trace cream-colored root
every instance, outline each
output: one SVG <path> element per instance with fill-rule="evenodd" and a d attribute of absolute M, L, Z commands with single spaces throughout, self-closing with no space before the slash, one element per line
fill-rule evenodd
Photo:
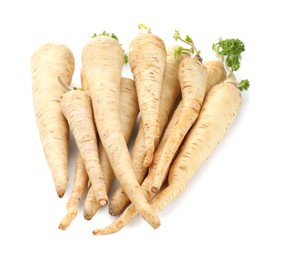
<path fill-rule="evenodd" d="M 160 211 L 170 202 L 183 193 L 189 181 L 197 171 L 202 164 L 209 158 L 213 151 L 226 135 L 233 122 L 237 115 L 241 105 L 241 94 L 239 90 L 235 85 L 228 83 L 223 83 L 213 87 L 208 94 L 203 105 L 203 108 L 197 121 L 187 136 L 176 159 L 173 164 L 169 173 L 168 182 L 168 186 L 155 197 L 152 204 L 156 210 Z"/>
<path fill-rule="evenodd" d="M 120 82 L 124 59 L 124 53 L 118 41 L 107 36 L 99 36 L 92 39 L 84 48 L 82 54 L 82 66 L 84 66 L 85 76 L 89 85 L 95 118 L 99 136 L 109 159 L 115 175 L 119 182 L 123 187 L 128 196 L 137 209 L 139 213 L 153 228 L 157 228 L 160 224 L 160 220 L 155 212 L 145 198 L 141 188 L 136 179 L 131 163 L 130 155 L 128 149 L 127 144 L 124 138 L 119 118 L 119 106 Z"/>
<path fill-rule="evenodd" d="M 192 58 L 188 57 L 182 61 L 180 65 L 178 74 L 181 90 L 183 102 L 181 114 L 175 126 L 174 125 L 174 130 L 166 142 L 157 166 L 154 170 L 154 174 L 155 174 L 152 185 L 152 189 L 155 193 L 159 190 L 163 182 L 162 177 L 168 170 L 177 151 L 183 140 L 185 136 L 196 120 L 198 116 L 206 93 L 207 83 L 207 69 L 202 65 L 197 56 Z"/>
<path fill-rule="evenodd" d="M 79 90 L 71 90 L 63 96 L 61 101 L 63 113 L 68 121 L 71 130 L 79 150 L 91 183 L 94 189 L 95 196 L 98 203 L 103 206 L 107 204 L 108 200 L 107 192 L 105 187 L 103 175 L 99 158 L 98 153 L 98 146 L 97 135 L 95 125 L 90 97 L 83 91 Z"/>
<path fill-rule="evenodd" d="M 130 44 L 128 57 L 130 66 L 135 82 L 137 91 L 138 101 L 142 118 L 144 131 L 145 156 L 143 164 L 145 168 L 150 165 L 153 158 L 153 154 L 155 149 L 155 140 L 158 139 L 160 134 L 159 129 L 159 112 L 160 98 L 162 83 L 166 62 L 166 51 L 164 43 L 159 37 L 147 32 L 141 34 L 134 38 Z"/>
<path fill-rule="evenodd" d="M 74 58 L 72 53 L 64 44 L 49 43 L 42 46 L 35 51 L 31 59 L 32 86 L 33 104 L 41 141 L 47 162 L 51 171 L 56 191 L 59 197 L 63 197 L 67 186 L 68 176 L 68 139 L 69 135 L 68 130 L 68 125 L 61 110 L 60 101 L 63 95 L 66 91 L 60 84 L 57 77 L 61 77 L 67 84 L 70 84 L 74 70 Z"/>
<path fill-rule="evenodd" d="M 136 210 L 131 203 L 124 211 L 119 218 L 114 221 L 111 225 L 102 229 L 97 229 L 92 232 L 98 235 L 107 234 L 111 234 L 117 232 L 130 222 L 137 214 Z M 166 141 L 170 134 L 173 130 L 174 126 L 178 120 L 182 110 L 182 101 L 180 101 L 176 110 L 173 115 L 165 133 L 160 144 L 159 145 L 158 150 L 161 151 L 165 145 Z M 148 175 L 143 182 L 141 186 L 144 193 L 149 202 L 156 194 L 151 188 L 154 176 L 154 171 L 149 171 Z M 212 81 L 212 82 L 216 82 L 215 78 L 217 78 L 219 84 L 221 82 L 225 80 L 218 76 L 219 74 L 223 76 L 225 75 L 220 71 L 222 69 L 214 70 L 207 68 L 208 73 L 216 73 L 213 79 L 212 74 L 208 74 L 208 79 Z M 169 196 L 164 194 L 170 193 L 169 191 L 172 187 L 168 187 L 162 191 L 165 196 Z M 168 171 L 161 176 L 160 180 L 163 181 L 166 179 Z M 156 159 L 151 166 L 152 168 L 157 166 L 158 158 L 156 157 Z M 160 202 L 156 202 L 157 205 L 153 204 L 154 208 L 157 209 Z M 213 64 L 206 64 L 206 67 L 215 65 Z M 200 112 L 199 118 L 203 117 Z M 160 155 L 156 152 L 155 157 Z M 200 120 L 198 118 L 197 122 Z M 220 65 L 219 67 L 223 68 Z M 161 202 L 164 200 L 160 200 Z M 158 200 L 160 199 L 155 198 Z M 180 192 L 177 193 L 180 194 Z"/>
<path fill-rule="evenodd" d="M 222 83 L 212 88 L 204 102 L 201 112 L 197 121 L 185 139 L 183 144 L 177 156 L 170 169 L 168 176 L 168 186 L 159 193 L 152 201 L 152 206 L 158 211 L 162 210 L 166 205 L 180 195 L 184 190 L 188 182 L 196 172 L 201 165 L 208 159 L 215 148 L 222 140 L 228 131 L 240 109 L 241 101 L 241 94 L 237 87 L 229 83 Z M 97 229 L 92 232 L 96 235 L 102 235 L 115 233 L 125 226 L 137 213 L 132 204 L 123 213 L 120 217 L 107 227 L 102 229 Z"/>
<path fill-rule="evenodd" d="M 133 80 L 126 78 L 121 78 L 120 101 L 120 120 L 125 140 L 128 142 L 130 138 L 134 128 L 136 120 L 139 110 L 137 97 L 134 82 Z M 104 173 L 104 178 L 107 191 L 109 191 L 114 175 L 113 171 L 110 164 L 109 160 L 104 149 L 102 145 L 100 145 L 99 150 L 99 154 L 103 175 Z M 100 207 L 94 197 L 92 187 L 90 187 L 86 199 L 84 203 L 84 219 L 90 220 L 96 213 Z"/>
<path fill-rule="evenodd" d="M 59 229 L 66 230 L 70 225 L 77 215 L 78 211 L 78 206 L 85 189 L 86 189 L 88 180 L 88 176 L 81 157 L 79 152 L 76 161 L 76 165 L 74 181 L 72 192 L 71 191 L 70 197 L 67 203 L 67 212 L 65 216 L 62 220 L 59 225 Z"/>
<path fill-rule="evenodd" d="M 203 62 L 204 67 L 206 67 L 207 71 L 207 88 L 206 92 L 208 93 L 211 89 L 214 86 L 222 82 L 226 79 L 227 75 L 226 71 L 223 64 L 221 62 L 217 61 L 205 61 L 207 62 Z"/>
<path fill-rule="evenodd" d="M 162 86 L 160 100 L 160 121 L 159 128 L 160 136 L 162 135 L 168 121 L 169 116 L 175 104 L 176 100 L 180 93 L 180 88 L 178 78 L 178 69 L 180 62 L 188 55 L 182 55 L 176 59 L 174 56 L 174 50 L 178 45 L 166 46 L 167 58 L 166 64 Z M 137 179 L 139 183 L 142 183 L 146 175 L 147 171 L 147 167 L 144 167 L 143 163 L 145 158 L 144 130 L 142 117 L 132 151 L 131 156 L 133 168 Z M 121 213 L 130 202 L 126 194 L 120 186 L 113 195 L 110 201 L 109 206 L 109 211 L 111 215 L 117 215 Z M 159 145 L 160 137 L 155 142 L 155 147 Z"/>

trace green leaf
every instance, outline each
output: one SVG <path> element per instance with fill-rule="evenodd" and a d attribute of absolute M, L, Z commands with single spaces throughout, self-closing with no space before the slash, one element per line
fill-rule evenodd
<path fill-rule="evenodd" d="M 240 67 L 240 55 L 234 54 L 232 55 L 227 56 L 226 61 L 226 65 L 232 69 L 232 71 L 237 71 Z"/>
<path fill-rule="evenodd" d="M 175 30 L 175 32 L 173 36 L 173 37 L 176 41 L 180 38 L 180 34 L 179 30 Z"/>
<path fill-rule="evenodd" d="M 245 47 L 243 42 L 241 40 L 237 39 L 227 39 L 223 40 L 221 37 L 218 42 L 218 43 L 212 45 L 212 49 L 215 51 L 216 55 L 222 59 L 224 61 L 225 59 L 226 64 L 231 70 L 232 71 L 236 71 L 240 68 L 240 64 L 241 54 L 245 51 Z"/>
<path fill-rule="evenodd" d="M 124 63 L 127 64 L 128 62 L 128 54 L 124 52 Z"/>
<path fill-rule="evenodd" d="M 112 37 L 112 38 L 117 40 L 118 42 L 118 37 L 113 33 L 112 32 L 110 36 Z"/>
<path fill-rule="evenodd" d="M 147 29 L 149 28 L 145 25 L 140 23 L 139 25 L 138 23 L 138 29 L 143 29 L 141 28 L 146 29 Z"/>
<path fill-rule="evenodd" d="M 175 49 L 174 56 L 177 57 L 182 53 L 185 53 L 191 55 L 191 56 L 195 55 L 199 55 L 200 52 L 197 49 L 191 37 L 187 35 L 186 35 L 184 39 L 180 36 L 180 34 L 179 30 L 175 30 L 173 37 L 176 41 L 179 40 L 183 42 L 192 48 L 186 49 L 188 48 L 184 48 L 176 50 Z"/>
<path fill-rule="evenodd" d="M 180 46 L 180 47 L 174 49 L 174 57 L 176 58 L 180 56 L 183 50 L 183 47 Z"/>
<path fill-rule="evenodd" d="M 185 41 L 187 41 L 189 43 L 193 43 L 193 41 L 191 37 L 187 35 L 185 37 Z"/>
<path fill-rule="evenodd" d="M 98 34 L 94 33 L 91 38 L 94 38 L 100 36 L 107 36 L 112 38 L 118 41 L 118 40 L 117 36 L 113 33 L 108 33 L 105 31 L 101 32 L 103 33 Z"/>
<path fill-rule="evenodd" d="M 249 80 L 245 79 L 246 80 L 241 80 L 238 85 L 238 87 L 241 91 L 246 90 L 248 90 L 249 86 L 250 85 Z"/>

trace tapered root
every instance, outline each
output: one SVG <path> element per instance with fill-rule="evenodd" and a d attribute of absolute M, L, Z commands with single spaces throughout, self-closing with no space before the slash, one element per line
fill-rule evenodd
<path fill-rule="evenodd" d="M 59 198 L 62 198 L 64 195 L 66 190 L 67 184 L 67 177 L 65 181 L 63 181 L 63 184 L 60 184 L 56 183 L 55 186 L 56 192 Z"/>
<path fill-rule="evenodd" d="M 127 196 L 121 187 L 119 187 L 116 191 L 114 195 L 115 196 L 112 196 L 109 206 L 109 210 L 108 210 L 110 215 L 115 216 L 121 213 L 126 207 L 130 202 Z"/>
<path fill-rule="evenodd" d="M 174 56 L 174 50 L 176 46 L 167 46 L 167 60 L 160 97 L 160 104 L 159 109 L 160 113 L 159 122 L 159 135 L 162 135 L 166 125 L 168 121 L 169 115 L 173 107 L 180 92 L 180 88 L 178 78 L 178 69 L 179 65 L 182 60 L 187 55 L 182 55 L 176 59 Z M 147 159 L 144 161 L 145 156 L 144 141 L 144 129 L 142 120 L 141 120 L 131 155 L 132 163 L 138 182 L 141 183 L 146 175 L 147 171 L 147 166 L 152 164 L 151 159 Z M 121 214 L 121 213 L 126 207 L 130 202 L 128 198 L 120 186 L 113 195 L 109 204 L 109 210 L 110 214 L 115 215 Z M 159 145 L 160 138 L 155 142 L 155 146 Z M 155 160 L 156 152 L 154 152 L 153 161 Z"/>
<path fill-rule="evenodd" d="M 92 233 L 95 235 L 103 235 L 112 234 L 117 232 L 120 230 L 131 221 L 132 218 L 137 215 L 137 212 L 134 206 L 132 205 L 126 208 L 126 209 L 119 218 L 115 220 L 112 224 L 104 228 L 100 229 L 95 229 Z"/>
<path fill-rule="evenodd" d="M 118 41 L 107 36 L 100 36 L 95 38 L 84 47 L 82 53 L 82 65 L 85 69 L 85 76 L 90 89 L 92 104 L 97 127 L 100 139 L 107 154 L 116 177 L 131 201 L 136 207 L 139 213 L 154 229 L 160 225 L 160 221 L 156 213 L 145 198 L 140 186 L 136 179 L 126 141 L 122 132 L 122 128 L 119 116 L 119 103 L 121 76 L 124 60 L 124 53 Z"/>
<path fill-rule="evenodd" d="M 70 225 L 73 220 L 74 220 L 77 215 L 78 212 L 77 207 L 74 207 L 70 209 L 69 208 L 68 212 L 59 225 L 59 227 L 58 228 L 62 230 L 66 230 Z"/>
<path fill-rule="evenodd" d="M 84 208 L 83 215 L 85 220 L 91 220 L 93 217 L 97 212 L 101 206 L 96 202 L 94 205 L 90 206 L 86 204 L 85 206 L 84 204 Z"/>
<path fill-rule="evenodd" d="M 41 141 L 47 162 L 51 171 L 57 194 L 60 198 L 64 196 L 67 187 L 68 175 L 68 158 L 67 154 L 68 148 L 68 125 L 61 111 L 60 102 L 62 95 L 67 91 L 59 84 L 58 79 L 59 75 L 66 84 L 70 84 L 74 70 L 74 58 L 72 52 L 65 46 L 61 44 L 51 43 L 47 43 L 35 51 L 31 59 L 32 87 L 32 91 L 34 110 Z"/>

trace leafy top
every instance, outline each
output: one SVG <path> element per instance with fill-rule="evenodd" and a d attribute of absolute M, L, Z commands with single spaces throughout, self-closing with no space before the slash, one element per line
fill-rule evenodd
<path fill-rule="evenodd" d="M 176 58 L 180 56 L 182 54 L 186 54 L 191 55 L 198 56 L 201 61 L 203 59 L 199 56 L 200 52 L 201 51 L 198 51 L 194 43 L 192 38 L 188 35 L 185 36 L 185 38 L 182 38 L 179 30 L 175 30 L 175 32 L 173 36 L 173 38 L 177 41 L 179 40 L 183 42 L 189 46 L 191 47 L 189 48 L 185 48 L 181 46 L 177 48 L 175 48 L 174 53 L 174 57 Z"/>
<path fill-rule="evenodd" d="M 145 24 L 140 23 L 139 25 L 138 23 L 138 29 L 143 29 L 141 28 L 145 29 L 149 29 L 148 28 Z"/>
<path fill-rule="evenodd" d="M 220 37 L 218 42 L 212 45 L 212 48 L 215 52 L 217 56 L 220 60 L 224 64 L 227 71 L 229 71 L 229 75 L 233 75 L 234 71 L 237 71 L 240 67 L 241 58 L 241 54 L 245 51 L 245 46 L 243 42 L 241 40 L 237 39 L 226 39 L 224 40 Z M 249 86 L 249 81 L 247 80 L 241 80 L 237 85 L 240 90 L 247 90 Z"/>
<path fill-rule="evenodd" d="M 241 91 L 245 90 L 248 90 L 249 86 L 250 85 L 249 80 L 245 79 L 246 80 L 242 80 L 238 83 L 238 87 Z"/>
<path fill-rule="evenodd" d="M 128 55 L 127 52 L 126 54 L 124 50 L 124 63 L 127 64 L 128 62 Z"/>
<path fill-rule="evenodd" d="M 118 37 L 113 33 L 108 33 L 105 31 L 101 32 L 103 33 L 98 34 L 94 33 L 91 38 L 94 38 L 100 36 L 107 36 L 112 38 L 118 41 L 119 41 Z M 128 56 L 123 49 L 124 53 L 124 62 L 125 64 L 128 63 Z"/>
<path fill-rule="evenodd" d="M 241 53 L 245 51 L 245 47 L 243 42 L 241 40 L 237 39 L 227 39 L 223 40 L 221 37 L 218 42 L 218 43 L 212 45 L 212 48 L 215 52 L 218 57 L 223 61 L 225 61 L 226 65 L 233 71 L 237 71 L 239 69 L 240 65 Z"/>
<path fill-rule="evenodd" d="M 94 33 L 91 38 L 94 38 L 100 36 L 108 36 L 118 41 L 118 40 L 117 36 L 113 33 L 108 33 L 105 31 L 101 32 L 103 33 L 98 34 Z"/>
<path fill-rule="evenodd" d="M 144 24 L 140 23 L 139 25 L 138 23 L 138 27 L 139 33 L 140 35 L 145 34 L 151 34 L 151 29 L 147 26 Z"/>

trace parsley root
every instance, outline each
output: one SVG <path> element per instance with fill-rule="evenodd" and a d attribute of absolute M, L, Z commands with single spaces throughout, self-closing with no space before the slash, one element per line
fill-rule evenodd
<path fill-rule="evenodd" d="M 32 90 L 34 109 L 41 141 L 48 164 L 51 171 L 56 190 L 59 197 L 63 197 L 67 186 L 68 176 L 68 141 L 69 135 L 67 122 L 62 113 L 61 108 L 60 101 L 63 95 L 66 91 L 60 84 L 58 81 L 58 76 L 62 77 L 66 84 L 70 84 L 74 70 L 74 58 L 72 53 L 65 45 L 53 43 L 48 43 L 36 50 L 31 59 L 32 85 Z"/>
<path fill-rule="evenodd" d="M 183 102 L 181 115 L 178 119 L 177 123 L 174 127 L 174 130 L 166 142 L 165 146 L 157 163 L 157 167 L 151 168 L 150 171 L 154 171 L 155 174 L 152 185 L 152 191 L 157 193 L 163 181 L 161 179 L 168 170 L 171 163 L 180 145 L 188 131 L 191 128 L 198 116 L 206 93 L 207 85 L 207 71 L 203 64 L 196 48 L 191 38 L 187 35 L 184 41 L 176 30 L 177 37 L 175 36 L 176 39 L 180 39 L 192 46 L 191 53 L 192 57 L 187 57 L 180 63 L 179 67 L 178 76 L 180 84 Z"/>
<path fill-rule="evenodd" d="M 62 110 L 64 115 L 68 122 L 79 150 L 87 172 L 90 182 L 93 187 L 96 199 L 102 206 L 107 204 L 108 198 L 104 182 L 102 171 L 98 154 L 98 149 L 96 128 L 95 126 L 91 101 L 89 97 L 83 90 L 71 90 L 64 95 L 61 101 Z"/>
<path fill-rule="evenodd" d="M 133 170 L 127 145 L 122 132 L 121 124 L 119 118 L 119 101 L 121 76 L 124 60 L 124 53 L 118 41 L 108 36 L 95 36 L 90 42 L 85 45 L 82 54 L 82 65 L 84 69 L 86 80 L 90 90 L 94 113 L 96 123 L 100 139 L 106 152 L 116 177 L 133 204 L 135 205 L 139 213 L 152 227 L 156 228 L 160 225 L 160 221 L 156 213 L 149 204 L 145 198 L 141 188 L 137 181 Z"/>
<path fill-rule="evenodd" d="M 134 81 L 128 78 L 121 78 L 120 101 L 120 118 L 122 129 L 126 142 L 128 142 L 133 131 L 136 120 L 139 110 L 136 92 Z M 101 165 L 102 171 L 104 176 L 105 184 L 107 191 L 109 191 L 113 178 L 114 174 L 107 156 L 104 149 L 100 143 L 99 150 L 99 154 Z M 100 207 L 96 200 L 93 191 L 91 186 L 88 192 L 84 204 L 84 218 L 89 220 L 95 215 L 97 211 Z"/>
<path fill-rule="evenodd" d="M 92 232 L 96 235 L 99 235 L 115 233 L 121 229 L 133 219 L 137 214 L 135 207 L 131 203 L 124 211 L 117 220 L 116 220 L 110 225 L 102 229 L 97 229 Z M 154 156 L 155 158 L 152 165 L 149 167 L 158 167 L 158 162 L 167 141 L 170 136 L 174 131 L 174 128 L 182 112 L 182 101 L 180 101 L 168 125 L 156 152 Z M 143 182 L 141 186 L 143 191 L 146 197 L 149 202 L 156 194 L 151 190 L 153 180 L 155 175 L 153 171 L 149 171 L 148 175 Z M 212 82 L 217 84 L 223 81 L 225 79 L 218 76 L 220 75 L 226 75 L 220 71 L 225 68 L 221 64 L 215 63 L 219 65 L 218 69 L 210 69 L 209 66 L 214 66 L 214 63 L 207 63 L 205 64 L 208 73 L 212 73 L 216 72 L 214 78 L 212 74 L 206 76 Z M 163 183 L 167 175 L 168 171 L 161 173 L 163 174 L 160 179 Z"/>
<path fill-rule="evenodd" d="M 66 230 L 77 215 L 78 211 L 78 205 L 80 201 L 86 187 L 87 187 L 88 177 L 84 164 L 79 152 L 78 153 L 76 163 L 74 181 L 73 187 L 69 198 L 67 204 L 67 213 L 60 223 L 59 225 L 59 229 L 64 230 Z"/>
<path fill-rule="evenodd" d="M 214 86 L 207 94 L 204 101 L 198 118 L 196 122 L 185 138 L 180 150 L 169 171 L 168 176 L 168 187 L 165 188 L 153 199 L 152 204 L 155 209 L 159 211 L 183 192 L 188 182 L 198 169 L 210 156 L 212 152 L 215 148 L 222 140 L 231 126 L 239 111 L 242 100 L 240 90 L 248 88 L 249 84 L 247 79 L 238 83 L 232 71 L 224 61 L 225 67 L 230 71 L 225 81 Z M 115 233 L 127 224 L 137 213 L 133 205 L 129 205 L 119 218 L 106 228 L 93 230 L 93 233 L 98 235 Z M 146 184 L 152 182 L 146 180 L 151 178 L 150 171 L 148 176 L 141 185 L 149 201 L 154 195 L 152 190 L 148 189 Z M 175 124 L 173 121 L 182 114 L 180 112 L 183 101 L 181 102 L 175 112 L 175 117 L 172 117 L 171 124 Z M 235 59 L 240 60 L 241 52 Z M 171 129 L 169 124 L 167 129 Z M 212 70 L 207 70 L 211 72 Z"/>
<path fill-rule="evenodd" d="M 154 200 L 153 204 L 156 209 L 159 210 L 163 209 L 168 203 L 180 195 L 184 190 L 188 182 L 198 169 L 209 157 L 214 149 L 218 144 L 223 139 L 238 113 L 241 103 L 241 96 L 240 91 L 237 86 L 227 81 L 213 87 L 208 94 L 204 102 L 202 110 L 196 123 L 188 134 L 175 160 L 170 169 L 168 176 L 168 187 L 161 191 Z"/>
<path fill-rule="evenodd" d="M 145 139 L 144 144 L 145 150 L 144 167 L 148 167 L 151 163 L 155 147 L 155 141 L 159 136 L 159 109 L 161 88 L 166 62 L 166 52 L 164 43 L 158 36 L 151 34 L 150 29 L 143 25 L 139 25 L 140 34 L 130 42 L 128 57 L 129 64 L 132 71 L 137 91 L 137 95 L 142 119 L 142 123 L 144 130 L 144 137 Z"/>
<path fill-rule="evenodd" d="M 174 59 L 174 49 L 179 46 L 174 45 L 172 46 L 167 46 L 166 49 L 167 54 L 165 70 L 162 85 L 160 99 L 160 113 L 159 132 L 161 136 L 169 119 L 169 116 L 172 109 L 175 104 L 176 100 L 180 93 L 180 88 L 178 80 L 178 67 L 180 63 L 187 55 L 182 55 Z M 136 138 L 134 144 L 131 155 L 132 163 L 138 182 L 141 183 L 143 180 L 147 172 L 147 167 L 143 167 L 143 162 L 145 158 L 144 139 L 144 134 L 143 121 L 141 120 Z M 113 195 L 110 201 L 109 206 L 109 213 L 112 215 L 119 215 L 126 206 L 130 202 L 127 196 L 120 185 Z M 155 146 L 157 146 L 161 138 L 157 138 L 155 142 Z"/>
<path fill-rule="evenodd" d="M 57 227 L 62 230 L 66 230 L 77 216 L 82 198 L 84 219 L 90 220 L 100 208 L 109 202 L 108 212 L 112 215 L 121 215 L 107 227 L 93 230 L 94 235 L 112 234 L 120 230 L 132 220 L 136 215 L 140 215 L 151 227 L 157 228 L 161 225 L 158 213 L 184 192 L 190 180 L 225 137 L 240 111 L 242 100 L 241 92 L 249 88 L 249 80 L 237 80 L 235 73 L 240 67 L 241 55 L 245 50 L 245 44 L 239 39 L 219 39 L 212 47 L 218 60 L 204 62 L 191 37 L 187 35 L 183 38 L 176 29 L 173 38 L 187 45 L 166 46 L 161 38 L 153 34 L 147 26 L 139 23 L 139 35 L 130 41 L 128 57 L 115 34 L 104 31 L 99 34 L 94 33 L 91 40 L 84 45 L 81 54 L 82 64 L 80 74 L 82 89 L 69 87 L 74 71 L 74 58 L 72 52 L 63 44 L 49 43 L 37 49 L 31 57 L 32 93 L 35 116 L 44 153 L 51 172 L 57 195 L 62 198 L 66 191 L 68 180 L 68 153 L 69 131 L 71 131 L 78 147 L 73 186 L 66 204 L 66 213 Z M 122 77 L 124 65 L 128 60 L 133 79 Z M 138 127 L 137 135 L 132 131 Z M 114 192 L 117 183 L 119 186 Z"/>

